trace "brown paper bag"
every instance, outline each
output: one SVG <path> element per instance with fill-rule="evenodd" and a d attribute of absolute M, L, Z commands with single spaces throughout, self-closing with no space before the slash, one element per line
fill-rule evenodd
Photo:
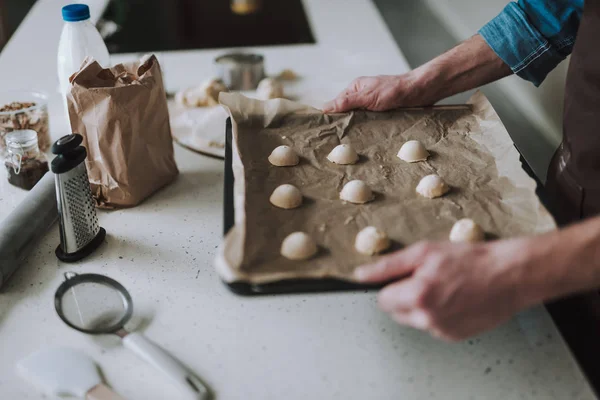
<path fill-rule="evenodd" d="M 93 195 L 99 207 L 110 208 L 135 206 L 156 191 L 174 180 L 178 172 L 175 162 L 166 97 L 159 63 L 154 55 L 133 63 L 119 64 L 109 69 L 103 69 L 96 61 L 87 60 L 78 72 L 70 78 L 72 85 L 67 97 L 69 116 L 73 132 L 82 134 L 88 153 L 86 164 Z"/>

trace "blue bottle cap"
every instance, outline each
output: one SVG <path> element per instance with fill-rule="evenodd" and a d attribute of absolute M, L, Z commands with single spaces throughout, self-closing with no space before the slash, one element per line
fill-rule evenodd
<path fill-rule="evenodd" d="M 62 16 L 64 21 L 71 22 L 80 21 L 85 20 L 90 18 L 90 13 L 88 5 L 84 4 L 70 4 L 62 8 Z"/>

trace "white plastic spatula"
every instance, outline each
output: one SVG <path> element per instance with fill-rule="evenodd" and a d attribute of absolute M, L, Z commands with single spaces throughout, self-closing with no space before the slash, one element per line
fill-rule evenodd
<path fill-rule="evenodd" d="M 20 361 L 17 365 L 17 370 L 22 377 L 35 385 L 46 394 L 58 397 L 73 396 L 81 399 L 94 400 L 124 400 L 103 383 L 97 367 L 93 360 L 82 352 L 67 347 L 57 347 L 39 351 Z"/>

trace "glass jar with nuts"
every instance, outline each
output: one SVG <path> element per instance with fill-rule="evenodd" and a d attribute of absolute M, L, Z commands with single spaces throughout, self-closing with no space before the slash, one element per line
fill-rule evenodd
<path fill-rule="evenodd" d="M 34 130 L 37 134 L 39 147 L 41 151 L 45 152 L 50 146 L 49 123 L 48 119 L 47 96 L 41 93 L 36 92 L 16 91 L 0 93 L 0 152 L 4 153 L 6 148 L 4 137 L 10 132 L 17 130 Z"/>
<path fill-rule="evenodd" d="M 16 130 L 9 133 L 5 136 L 5 140 L 7 152 L 5 158 L 5 164 L 8 174 L 8 179 L 9 183 L 26 190 L 31 190 L 49 169 L 47 160 L 43 154 L 41 154 L 38 145 L 37 132 L 30 130 Z"/>

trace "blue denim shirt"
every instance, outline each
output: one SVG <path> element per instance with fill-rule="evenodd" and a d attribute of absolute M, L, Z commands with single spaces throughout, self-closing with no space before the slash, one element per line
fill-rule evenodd
<path fill-rule="evenodd" d="M 480 29 L 479 33 L 502 60 L 511 68 L 514 73 L 538 86 L 542 83 L 548 73 L 567 56 L 571 53 L 574 44 L 582 13 L 584 0 L 519 0 L 508 4 L 500 14 Z"/>

